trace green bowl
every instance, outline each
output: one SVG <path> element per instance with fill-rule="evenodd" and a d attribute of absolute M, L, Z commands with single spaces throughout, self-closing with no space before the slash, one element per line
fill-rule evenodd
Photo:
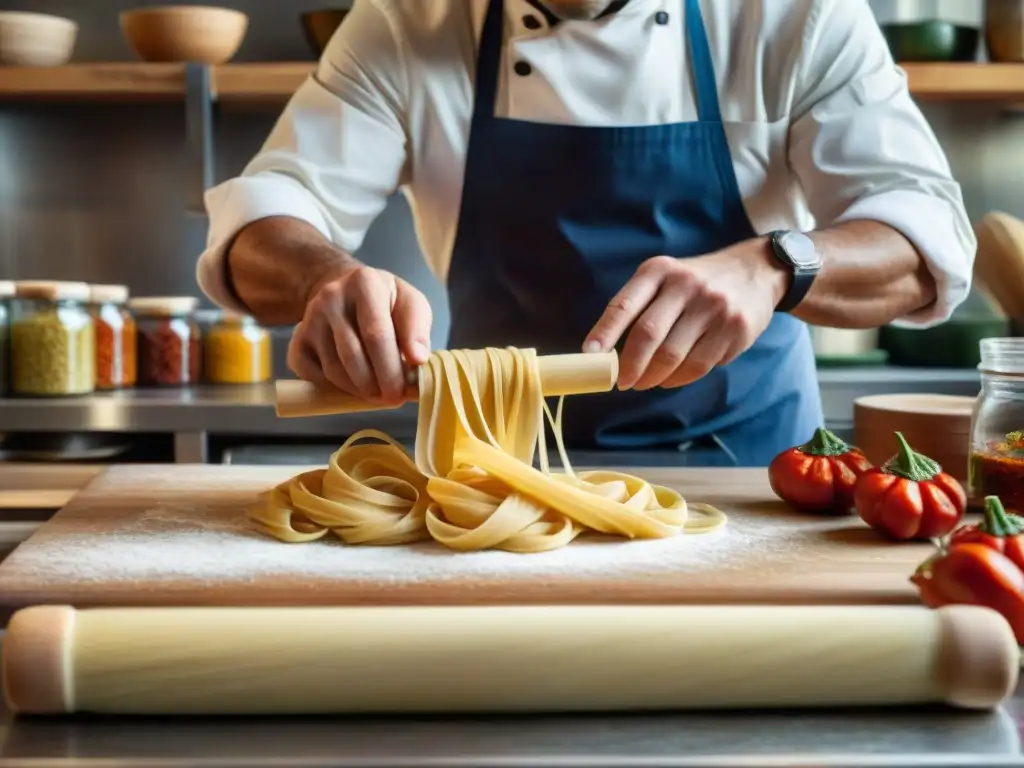
<path fill-rule="evenodd" d="M 860 354 L 846 355 L 828 355 L 816 354 L 815 359 L 817 367 L 821 369 L 826 368 L 876 367 L 885 365 L 888 361 L 888 353 L 881 349 L 874 349 Z"/>
<path fill-rule="evenodd" d="M 980 340 L 987 338 L 1008 336 L 1009 330 L 1009 320 L 986 316 L 977 318 L 965 317 L 957 318 L 927 329 L 919 329 L 884 326 L 879 333 L 879 348 L 888 351 L 890 364 L 898 366 L 943 368 L 974 368 L 980 363 Z"/>
<path fill-rule="evenodd" d="M 881 27 L 893 57 L 898 62 L 929 62 L 974 61 L 976 58 L 981 34 L 978 28 L 959 25 L 944 21 L 933 20 L 914 23 L 886 24 Z"/>

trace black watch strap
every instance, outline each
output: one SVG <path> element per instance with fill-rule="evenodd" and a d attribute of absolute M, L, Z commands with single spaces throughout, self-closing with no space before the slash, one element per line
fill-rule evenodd
<path fill-rule="evenodd" d="M 820 268 L 820 260 L 810 255 L 814 255 L 814 244 L 807 236 L 797 232 L 777 231 L 770 234 L 771 247 L 776 258 L 790 269 L 791 277 L 789 288 L 776 308 L 777 312 L 789 312 L 796 308 L 804 299 L 812 286 Z M 787 238 L 799 238 L 798 247 L 811 253 L 794 254 L 783 240 Z"/>
<path fill-rule="evenodd" d="M 792 278 L 789 289 L 775 310 L 781 312 L 789 312 L 799 306 L 809 291 L 816 277 L 816 272 L 810 273 L 797 270 L 792 273 Z"/>

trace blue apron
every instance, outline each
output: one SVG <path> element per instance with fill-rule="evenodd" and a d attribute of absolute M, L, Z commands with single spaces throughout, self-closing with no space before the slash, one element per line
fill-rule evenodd
<path fill-rule="evenodd" d="M 704 255 L 756 236 L 740 194 L 720 112 L 715 75 L 698 0 L 685 0 L 685 22 L 675 20 L 690 49 L 699 121 L 651 126 L 603 127 L 545 124 L 495 117 L 505 14 L 503 0 L 490 0 L 479 46 L 474 105 L 458 229 L 447 282 L 451 319 L 449 348 L 535 347 L 539 354 L 576 353 L 611 299 L 645 260 L 659 254 L 682 258 Z M 733 362 L 684 387 L 573 396 L 565 402 L 564 426 L 567 443 L 574 448 L 637 449 L 682 449 L 680 464 L 764 466 L 780 451 L 808 440 L 822 421 L 820 395 L 808 328 L 793 316 L 778 313 L 752 347 Z"/>

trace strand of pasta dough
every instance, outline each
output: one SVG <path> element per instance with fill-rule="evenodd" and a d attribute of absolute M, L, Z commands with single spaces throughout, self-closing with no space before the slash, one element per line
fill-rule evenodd
<path fill-rule="evenodd" d="M 678 492 L 623 473 L 608 471 L 573 472 L 562 437 L 562 398 L 552 416 L 543 396 L 534 349 L 500 349 L 435 351 L 419 372 L 419 413 L 414 457 L 387 435 L 371 429 L 355 433 L 332 455 L 326 468 L 301 473 L 270 491 L 249 515 L 261 532 L 290 543 L 315 541 L 332 532 L 347 544 L 393 545 L 433 539 L 454 550 L 469 551 L 493 548 L 526 554 L 563 547 L 586 530 L 629 538 L 663 538 L 680 534 L 711 532 L 726 523 L 723 512 L 706 504 L 689 504 Z M 554 473 L 549 466 L 544 425 L 548 420 L 564 471 Z M 533 467 L 534 454 L 539 450 L 539 470 Z"/>

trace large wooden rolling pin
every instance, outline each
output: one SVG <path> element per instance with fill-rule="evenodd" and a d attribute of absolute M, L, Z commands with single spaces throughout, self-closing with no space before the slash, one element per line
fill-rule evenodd
<path fill-rule="evenodd" d="M 543 393 L 547 397 L 605 392 L 610 391 L 618 379 L 618 357 L 615 351 L 605 353 L 552 355 L 537 358 Z M 278 380 L 276 384 L 276 414 L 284 418 L 364 412 L 401 406 L 386 406 L 333 389 L 329 389 L 299 380 Z M 412 369 L 407 374 L 406 402 L 418 399 L 418 369 Z"/>
<path fill-rule="evenodd" d="M 4 682 L 8 706 L 20 713 L 215 714 L 449 713 L 887 705 L 941 703 L 972 709 L 992 709 L 1015 690 L 1020 653 L 1005 619 L 988 609 L 960 605 L 934 610 L 908 606 L 751 606 L 244 608 L 137 608 L 76 610 L 62 605 L 25 608 L 12 617 L 4 643 Z"/>

